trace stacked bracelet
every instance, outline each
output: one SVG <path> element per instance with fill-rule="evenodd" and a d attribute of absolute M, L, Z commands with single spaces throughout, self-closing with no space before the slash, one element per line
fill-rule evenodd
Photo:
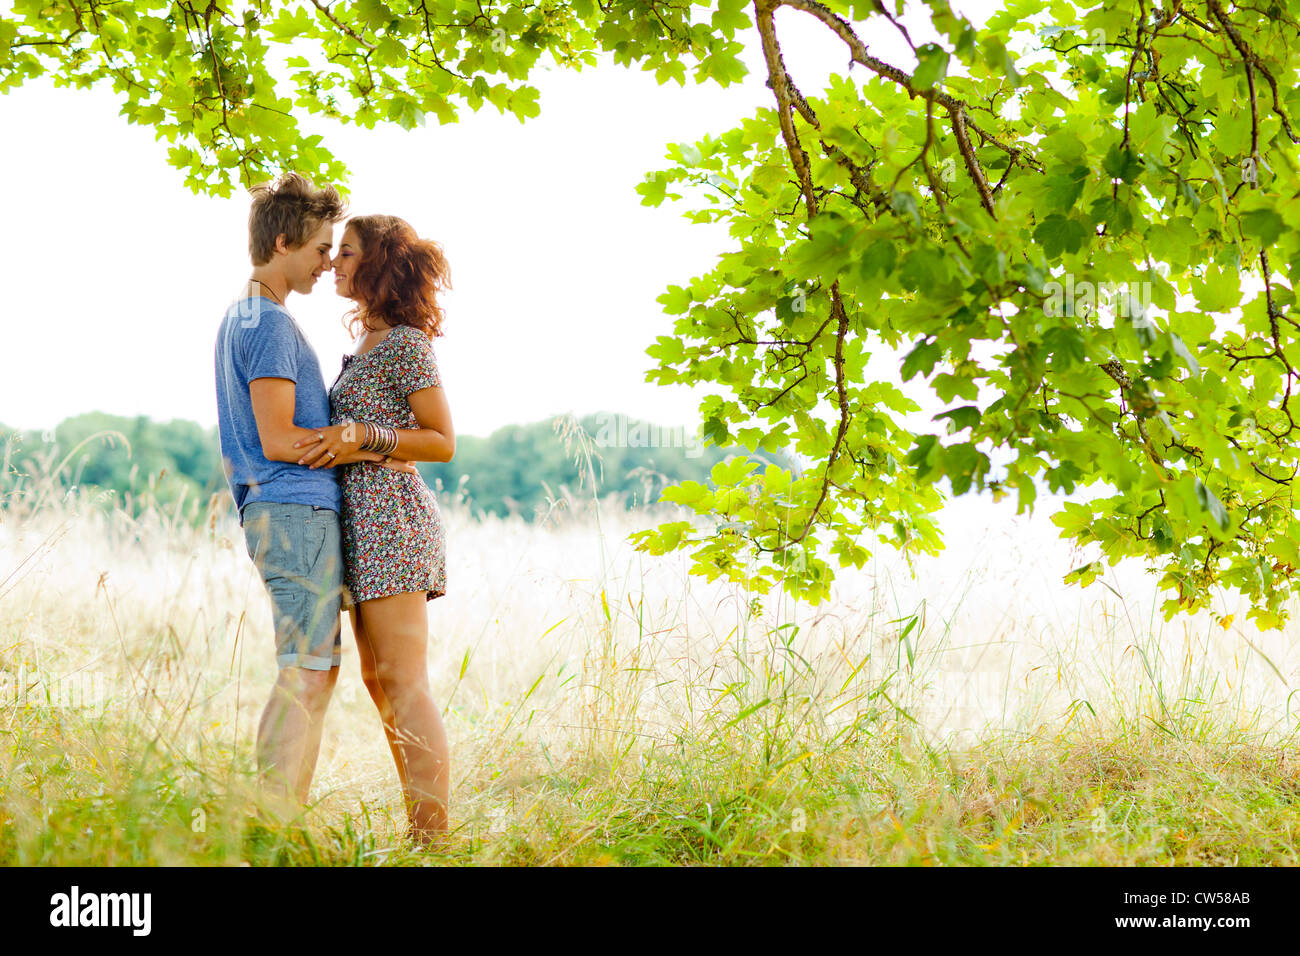
<path fill-rule="evenodd" d="M 365 430 L 365 437 L 360 446 L 361 450 L 372 451 L 384 455 L 390 455 L 397 447 L 398 439 L 396 429 L 367 421 L 363 423 Z"/>

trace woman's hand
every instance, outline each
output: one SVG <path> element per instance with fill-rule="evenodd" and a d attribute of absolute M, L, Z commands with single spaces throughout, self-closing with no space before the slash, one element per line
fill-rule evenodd
<path fill-rule="evenodd" d="M 402 459 L 397 459 L 374 452 L 359 452 L 361 461 L 397 471 L 413 474 L 420 474 L 414 462 Z"/>
<path fill-rule="evenodd" d="M 389 456 L 381 456 L 374 453 L 367 453 L 375 456 L 375 459 L 365 459 L 373 462 L 379 466 L 392 470 L 419 475 L 418 469 L 413 461 L 392 458 Z"/>
<path fill-rule="evenodd" d="M 366 432 L 354 424 L 325 426 L 316 430 L 315 434 L 295 442 L 293 448 L 306 448 L 297 463 L 306 466 L 312 469 L 348 464 L 364 460 L 375 460 L 373 452 L 362 451 L 360 446 Z"/>
<path fill-rule="evenodd" d="M 359 462 L 370 462 L 392 470 L 415 474 L 419 474 L 414 462 L 383 455 L 373 451 L 359 449 L 361 439 L 349 441 L 357 430 L 354 425 L 325 426 L 317 430 L 318 438 L 311 436 L 295 443 L 294 448 L 307 447 L 298 464 L 308 464 L 310 468 L 328 467 Z"/>

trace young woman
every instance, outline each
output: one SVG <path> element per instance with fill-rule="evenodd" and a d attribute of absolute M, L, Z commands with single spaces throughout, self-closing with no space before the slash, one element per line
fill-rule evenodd
<path fill-rule="evenodd" d="M 440 714 L 432 697 L 427 674 L 428 602 L 446 593 L 445 538 L 437 502 L 419 473 L 362 461 L 344 467 L 341 476 L 345 598 L 357 642 L 364 683 L 378 709 L 404 791 L 413 838 L 430 844 L 447 831 L 450 775 L 448 747 Z M 303 462 L 312 467 L 330 467 L 336 457 L 358 448 L 406 461 L 450 461 L 455 451 L 454 431 L 430 341 L 441 332 L 442 311 L 436 294 L 450 286 L 448 265 L 438 244 L 422 238 L 400 217 L 375 215 L 349 219 L 333 263 L 337 292 L 357 303 L 349 315 L 351 330 L 359 334 L 355 354 L 345 356 L 343 367 L 330 392 L 332 425 L 304 443 Z"/>

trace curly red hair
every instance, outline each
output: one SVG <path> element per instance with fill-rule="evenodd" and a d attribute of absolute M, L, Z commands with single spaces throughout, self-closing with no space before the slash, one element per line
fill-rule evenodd
<path fill-rule="evenodd" d="M 350 290 L 359 304 L 344 317 L 350 332 L 355 336 L 358 324 L 369 329 L 368 317 L 379 317 L 391 326 L 406 325 L 419 329 L 431 339 L 442 334 L 441 328 L 444 312 L 437 299 L 438 293 L 450 288 L 450 268 L 442 249 L 437 242 L 421 238 L 405 220 L 391 215 L 368 215 L 350 218 L 344 227 L 354 229 L 361 246 L 359 261 L 349 279 Z"/>

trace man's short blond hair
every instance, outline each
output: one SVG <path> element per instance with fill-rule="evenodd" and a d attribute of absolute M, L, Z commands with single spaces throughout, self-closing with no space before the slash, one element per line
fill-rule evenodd
<path fill-rule="evenodd" d="M 249 251 L 253 266 L 268 264 L 274 254 L 277 237 L 283 234 L 288 248 L 299 248 L 309 240 L 323 222 L 336 223 L 346 216 L 346 204 L 334 186 L 317 188 L 305 177 L 295 172 L 287 172 L 274 181 L 256 185 L 249 190 L 253 198 L 249 216 Z"/>

